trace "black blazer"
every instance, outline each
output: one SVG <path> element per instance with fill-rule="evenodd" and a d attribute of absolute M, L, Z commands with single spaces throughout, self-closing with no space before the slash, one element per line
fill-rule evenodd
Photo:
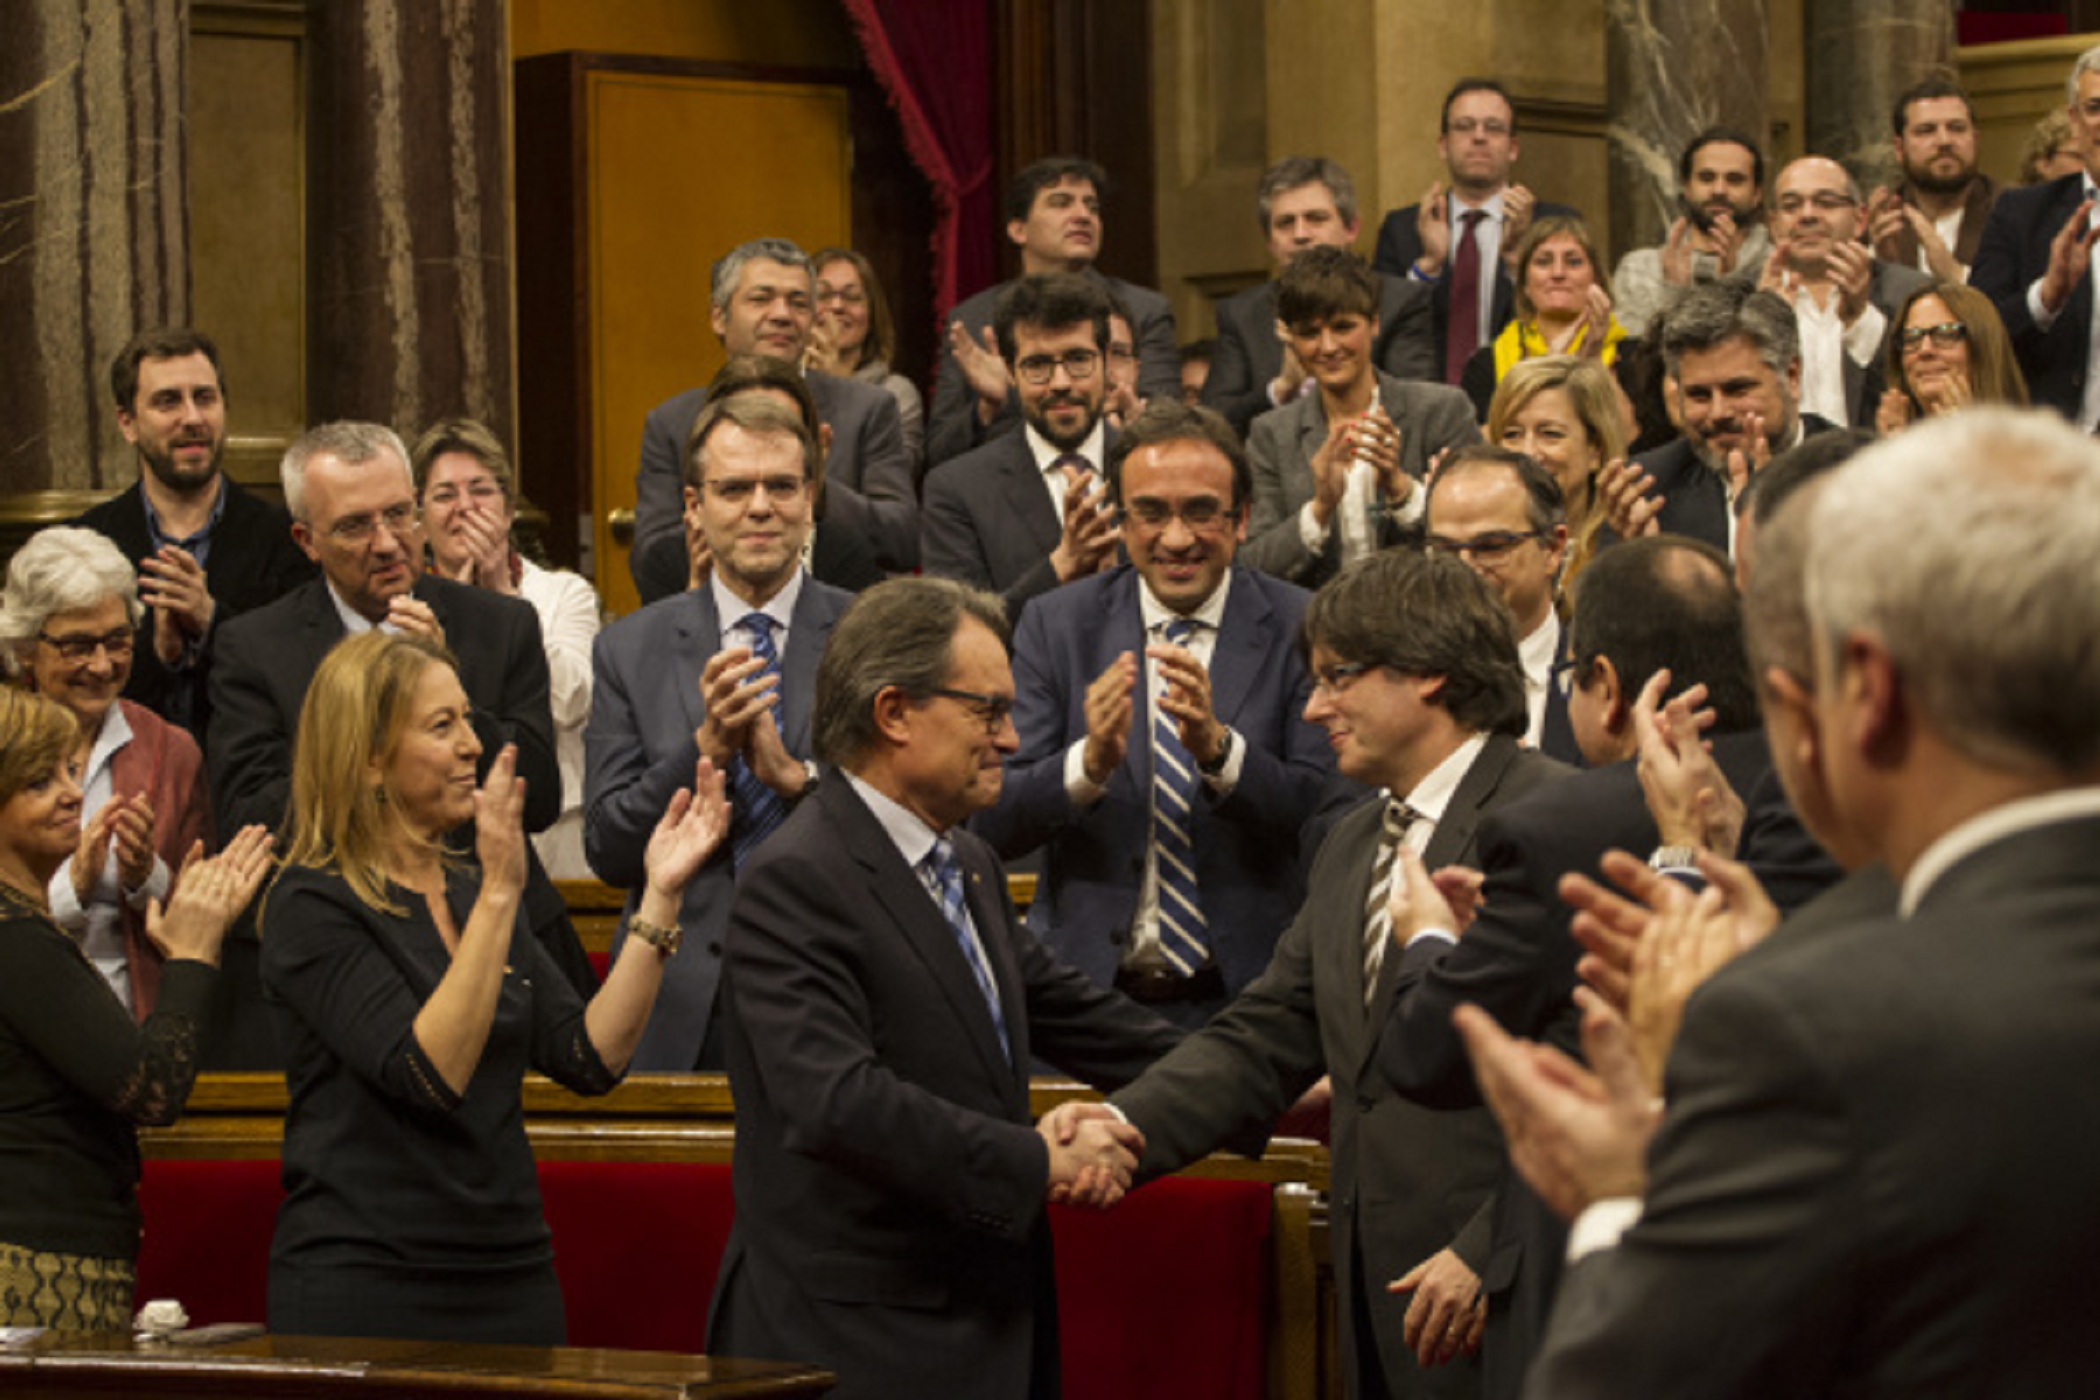
<path fill-rule="evenodd" d="M 1284 349 L 1277 336 L 1277 283 L 1272 280 L 1219 302 L 1215 311 L 1219 339 L 1202 394 L 1204 404 L 1221 412 L 1244 437 L 1256 416 L 1272 409 L 1267 387 L 1281 370 Z M 1379 330 L 1372 350 L 1375 365 L 1396 379 L 1434 379 L 1442 356 L 1434 335 L 1430 285 L 1404 277 L 1380 277 Z"/>
<path fill-rule="evenodd" d="M 1653 479 L 1652 493 L 1664 499 L 1657 517 L 1662 531 L 1703 540 L 1725 554 L 1729 552 L 1730 530 L 1730 504 L 1722 477 L 1706 464 L 1687 438 L 1680 437 L 1635 458 L 1634 465 Z M 1833 430 L 1835 425 L 1816 415 L 1804 413 L 1799 417 L 1804 437 Z"/>
<path fill-rule="evenodd" d="M 1381 224 L 1372 265 L 1374 270 L 1396 277 L 1412 278 L 1411 267 L 1423 254 L 1417 226 L 1419 203 L 1389 213 Z M 1443 363 L 1449 309 L 1449 267 L 1432 285 L 1434 316 L 1432 333 L 1437 362 L 1436 377 L 1445 378 L 1448 369 Z M 1494 273 L 1494 297 L 1487 339 L 1491 339 L 1513 317 L 1514 287 L 1505 263 L 1498 256 Z M 1579 211 L 1570 206 L 1540 200 L 1534 205 L 1533 221 L 1549 217 L 1580 217 Z"/>
<path fill-rule="evenodd" d="M 2032 400 L 2076 420 L 2089 371 L 2093 287 L 2091 276 L 2080 278 L 2066 305 L 2047 331 L 2038 328 L 2027 306 L 2027 288 L 2047 270 L 2050 245 L 2082 201 L 2085 175 L 2078 172 L 2038 186 L 2002 190 L 1993 206 L 1970 273 L 1970 284 L 1991 298 L 2010 336 Z"/>
<path fill-rule="evenodd" d="M 925 573 L 956 579 L 1002 595 L 1012 622 L 1029 600 L 1060 585 L 1050 557 L 1060 542 L 1063 526 L 1023 432 L 1003 433 L 962 455 L 938 465 L 928 477 L 921 515 L 921 558 Z M 1102 467 L 1117 435 L 1112 427 L 1105 429 Z"/>
<path fill-rule="evenodd" d="M 246 491 L 230 478 L 222 477 L 226 509 L 212 536 L 206 584 L 216 606 L 213 631 L 242 614 L 270 603 L 317 575 L 315 566 L 294 543 L 286 510 Z M 145 609 L 125 696 L 188 730 L 203 744 L 208 734 L 211 636 L 207 635 L 195 665 L 185 672 L 172 671 L 161 663 L 153 648 L 155 613 Z M 98 531 L 112 540 L 135 568 L 153 551 L 141 484 L 137 483 L 84 513 L 71 524 Z"/>

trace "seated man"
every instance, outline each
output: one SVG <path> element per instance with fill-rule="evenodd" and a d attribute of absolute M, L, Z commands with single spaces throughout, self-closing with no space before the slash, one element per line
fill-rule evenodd
<path fill-rule="evenodd" d="M 1278 314 L 1290 347 L 1318 386 L 1317 390 L 1256 419 L 1248 444 L 1256 488 L 1244 563 L 1309 587 L 1332 577 L 1341 566 L 1399 540 L 1401 525 L 1418 519 L 1422 510 L 1417 484 L 1439 453 L 1482 442 L 1469 399 L 1455 387 L 1394 379 L 1376 368 L 1371 353 L 1379 332 L 1377 279 L 1361 259 L 1343 249 L 1317 246 L 1302 253 L 1287 266 L 1278 284 Z"/>
<path fill-rule="evenodd" d="M 1221 412 L 1237 431 L 1245 435 L 1255 417 L 1296 397 L 1305 387 L 1308 371 L 1284 344 L 1277 313 L 1277 283 L 1274 279 L 1217 303 L 1218 340 L 1215 358 L 1203 392 L 1203 402 Z M 1257 189 L 1257 217 L 1278 273 L 1299 254 L 1312 246 L 1353 247 L 1360 227 L 1353 181 L 1339 165 L 1323 157 L 1291 156 L 1268 168 Z M 1380 368 L 1397 379 L 1435 378 L 1439 362 L 1428 284 L 1403 277 L 1380 274 L 1379 331 L 1372 355 Z"/>

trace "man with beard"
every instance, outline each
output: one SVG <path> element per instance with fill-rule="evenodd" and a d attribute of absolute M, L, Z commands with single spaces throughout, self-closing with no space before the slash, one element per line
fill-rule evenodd
<path fill-rule="evenodd" d="M 1681 213 L 1672 223 L 1664 245 L 1627 253 L 1612 276 L 1617 299 L 1613 314 L 1629 336 L 1640 336 L 1684 289 L 1739 273 L 1754 280 L 1761 272 L 1772 245 L 1763 224 L 1764 159 L 1753 138 L 1735 128 L 1714 125 L 1693 138 L 1679 161 Z"/>
<path fill-rule="evenodd" d="M 1966 93 L 1947 77 L 1933 75 L 1900 96 L 1894 111 L 1894 151 L 1904 178 L 1894 189 L 1877 188 L 1869 205 L 1869 227 L 1876 257 L 1921 270 L 1943 281 L 1965 282 L 1999 189 L 1994 181 L 1978 169 L 1973 108 Z"/>
<path fill-rule="evenodd" d="M 193 328 L 159 328 L 136 334 L 110 365 L 119 428 L 134 447 L 142 469 L 134 485 L 73 522 L 110 538 L 139 571 L 140 597 L 146 607 L 125 696 L 189 731 L 202 743 L 208 726 L 208 643 L 216 624 L 272 601 L 311 576 L 314 569 L 294 544 L 285 510 L 244 491 L 220 470 L 226 434 L 225 393 L 215 344 Z"/>
<path fill-rule="evenodd" d="M 1103 416 L 1108 390 L 1111 301 L 1095 282 L 1071 273 L 1021 278 L 1000 295 L 993 322 L 1000 356 L 1019 392 L 1024 431 L 1000 435 L 935 469 L 926 482 L 920 550 L 925 571 L 1000 593 L 1014 617 L 1032 597 L 1113 564 L 1117 525 L 1100 492 L 1101 471 L 1110 442 Z"/>

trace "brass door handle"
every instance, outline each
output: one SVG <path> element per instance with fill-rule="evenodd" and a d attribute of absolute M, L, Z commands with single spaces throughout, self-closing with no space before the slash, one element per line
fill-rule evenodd
<path fill-rule="evenodd" d="M 609 531 L 614 542 L 622 546 L 631 547 L 634 541 L 635 519 L 633 509 L 620 508 L 612 511 L 607 518 Z"/>

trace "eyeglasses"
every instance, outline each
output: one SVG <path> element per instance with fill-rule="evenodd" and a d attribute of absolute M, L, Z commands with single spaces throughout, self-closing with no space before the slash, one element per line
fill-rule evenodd
<path fill-rule="evenodd" d="M 105 652 L 111 661 L 120 662 L 129 658 L 135 649 L 136 629 L 126 627 L 98 636 L 69 635 L 56 637 L 39 631 L 38 638 L 54 649 L 64 661 L 77 665 L 91 661 L 98 651 Z"/>
<path fill-rule="evenodd" d="M 1233 512 L 1216 498 L 1204 497 L 1181 503 L 1178 507 L 1167 502 L 1149 498 L 1136 499 L 1125 504 L 1123 510 L 1126 518 L 1147 529 L 1163 529 L 1177 517 L 1193 531 L 1202 531 L 1215 527 L 1232 518 Z"/>
<path fill-rule="evenodd" d="M 820 306 L 834 302 L 848 306 L 863 306 L 867 300 L 866 294 L 860 289 L 843 287 L 835 288 L 819 284 L 815 294 L 815 303 Z"/>
<path fill-rule="evenodd" d="M 952 699 L 970 706 L 972 715 L 981 722 L 988 735 L 998 735 L 1009 721 L 1015 701 L 1011 698 L 946 687 L 931 687 L 927 695 Z"/>
<path fill-rule="evenodd" d="M 1445 128 L 1447 132 L 1463 136 L 1470 136 L 1477 132 L 1493 137 L 1508 136 L 1511 131 L 1510 125 L 1498 119 L 1484 119 L 1461 118 L 1450 121 Z"/>
<path fill-rule="evenodd" d="M 426 503 L 433 505 L 451 505 L 463 496 L 476 505 L 492 504 L 502 499 L 504 493 L 501 487 L 493 481 L 484 479 L 475 481 L 464 488 L 449 484 L 432 488 L 426 492 Z"/>
<path fill-rule="evenodd" d="M 1905 353 L 1915 350 L 1929 337 L 1935 346 L 1942 348 L 1951 348 L 1964 342 L 1967 332 L 1966 324 L 1958 321 L 1949 321 L 1929 326 L 1907 327 L 1900 332 L 1900 346 Z"/>
<path fill-rule="evenodd" d="M 1780 213 L 1791 217 L 1800 213 L 1807 205 L 1813 205 L 1818 211 L 1829 213 L 1856 207 L 1857 202 L 1849 196 L 1840 192 L 1827 191 L 1808 196 L 1791 195 L 1779 197 L 1774 206 Z"/>
<path fill-rule="evenodd" d="M 1051 381 L 1057 368 L 1061 366 L 1072 380 L 1081 381 L 1091 378 L 1098 370 L 1101 360 L 1100 351 L 1093 349 L 1074 349 L 1059 356 L 1033 355 L 1020 359 L 1014 367 L 1021 380 L 1032 385 L 1043 385 Z"/>
<path fill-rule="evenodd" d="M 1337 698 L 1362 676 L 1374 668 L 1372 663 L 1343 663 L 1314 674 L 1313 695 Z"/>
<path fill-rule="evenodd" d="M 403 502 L 376 514 L 369 513 L 347 517 L 333 523 L 325 531 L 330 537 L 345 545 L 361 545 L 370 541 L 377 529 L 382 525 L 395 537 L 403 537 L 416 530 L 420 522 L 420 510 L 411 502 Z"/>
<path fill-rule="evenodd" d="M 1543 538 L 1544 531 L 1533 530 L 1524 532 L 1506 531 L 1487 532 L 1462 541 L 1431 534 L 1424 541 L 1426 549 L 1433 553 L 1455 556 L 1468 556 L 1483 563 L 1500 561 L 1523 542 Z"/>
<path fill-rule="evenodd" d="M 809 484 L 804 477 L 783 474 L 775 476 L 710 480 L 703 483 L 706 490 L 725 503 L 742 504 L 749 501 L 761 486 L 770 498 L 781 501 L 795 501 L 803 495 Z"/>

